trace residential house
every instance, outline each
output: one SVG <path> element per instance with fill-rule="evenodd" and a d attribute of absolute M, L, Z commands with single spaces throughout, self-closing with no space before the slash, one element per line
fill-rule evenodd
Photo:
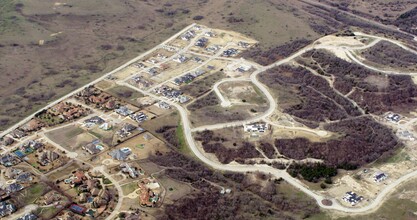
<path fill-rule="evenodd" d="M 195 46 L 201 47 L 205 47 L 207 45 L 208 41 L 208 39 L 204 37 L 203 37 L 199 39 L 198 39 L 195 44 Z"/>
<path fill-rule="evenodd" d="M 181 54 L 182 55 L 179 55 L 172 60 L 179 63 L 183 63 L 187 61 L 189 59 L 187 57 Z"/>
<path fill-rule="evenodd" d="M 160 108 L 165 109 L 170 109 L 171 107 L 169 104 L 163 101 L 159 101 L 158 103 L 155 104 Z"/>
<path fill-rule="evenodd" d="M 24 188 L 23 186 L 17 183 L 13 183 L 11 184 L 6 186 L 5 189 L 8 194 L 9 194 L 20 191 L 21 190 Z"/>
<path fill-rule="evenodd" d="M 0 158 L 0 162 L 3 166 L 8 167 L 13 166 L 21 162 L 19 158 L 15 155 L 10 153 L 5 155 L 1 157 Z"/>
<path fill-rule="evenodd" d="M 15 205 L 11 203 L 5 201 L 1 201 L 0 204 L 0 217 L 3 217 L 7 215 L 11 214 L 17 210 Z"/>
<path fill-rule="evenodd" d="M 107 123 L 103 123 L 102 126 L 101 124 L 99 128 L 106 131 L 110 130 L 112 127 L 112 125 L 110 123 L 106 122 Z"/>
<path fill-rule="evenodd" d="M 33 119 L 31 120 L 19 128 L 23 131 L 26 132 L 28 132 L 37 131 L 46 125 L 43 124 L 43 123 L 36 119 Z"/>
<path fill-rule="evenodd" d="M 30 140 L 26 142 L 23 145 L 23 146 L 33 148 L 31 149 L 36 150 L 44 146 L 44 144 L 36 140 Z"/>
<path fill-rule="evenodd" d="M 98 116 L 94 116 L 90 118 L 85 120 L 84 123 L 87 127 L 89 127 L 93 125 L 100 125 L 106 122 L 105 121 L 105 120 Z"/>
<path fill-rule="evenodd" d="M 50 205 L 56 202 L 61 200 L 61 196 L 55 191 L 52 191 L 48 192 L 48 193 L 44 195 L 44 204 L 46 205 Z"/>
<path fill-rule="evenodd" d="M 109 154 L 113 159 L 118 160 L 122 160 L 120 161 L 126 160 L 131 153 L 132 153 L 130 148 L 124 147 L 126 148 L 117 149 L 110 152 Z"/>
<path fill-rule="evenodd" d="M 239 46 L 243 48 L 247 48 L 251 45 L 249 43 L 241 41 L 238 42 L 238 46 Z"/>
<path fill-rule="evenodd" d="M 223 51 L 223 56 L 228 57 L 235 56 L 238 52 L 238 50 L 233 48 L 229 48 L 231 49 L 226 49 L 228 50 Z"/>
<path fill-rule="evenodd" d="M 188 41 L 195 37 L 196 33 L 194 32 L 196 31 L 190 30 L 188 31 L 182 35 L 181 34 L 181 39 L 187 41 Z"/>
<path fill-rule="evenodd" d="M 157 68 L 155 67 L 153 67 L 149 69 L 148 72 L 151 76 L 154 76 L 158 74 Z"/>
<path fill-rule="evenodd" d="M 99 147 L 94 143 L 90 143 L 86 145 L 81 148 L 85 150 L 92 155 L 100 153 L 102 148 L 101 146 Z"/>
<path fill-rule="evenodd" d="M 139 128 L 131 124 L 127 123 L 117 132 L 120 137 L 124 138 L 130 135 L 132 131 L 136 130 L 137 129 Z"/>
<path fill-rule="evenodd" d="M 139 112 L 135 114 L 131 114 L 130 117 L 132 119 L 139 123 L 144 121 L 148 119 L 148 116 L 142 112 Z"/>
<path fill-rule="evenodd" d="M 104 106 L 105 108 L 109 110 L 113 110 L 116 106 L 116 102 L 113 100 L 109 100 L 111 101 L 106 102 Z"/>
<path fill-rule="evenodd" d="M 254 124 L 244 125 L 244 131 L 249 132 L 260 132 L 262 133 L 269 129 L 269 128 L 268 124 L 264 123 L 258 123 Z"/>
<path fill-rule="evenodd" d="M 16 219 L 18 220 L 37 220 L 38 218 L 37 216 L 32 213 L 28 213 L 23 216 Z"/>
<path fill-rule="evenodd" d="M 14 139 L 10 137 L 3 137 L 2 144 L 6 146 L 9 146 L 14 143 Z"/>
<path fill-rule="evenodd" d="M 28 183 L 32 181 L 33 180 L 32 175 L 32 174 L 28 172 L 25 172 L 20 174 L 15 178 L 17 183 Z"/>
<path fill-rule="evenodd" d="M 206 31 L 204 35 L 208 37 L 215 37 L 216 36 L 214 32 L 208 31 L 207 33 Z"/>
<path fill-rule="evenodd" d="M 132 109 L 131 111 L 127 106 L 120 106 L 119 108 L 114 111 L 120 115 L 125 116 L 127 116 L 133 113 Z"/>
<path fill-rule="evenodd" d="M 11 133 L 8 133 L 14 138 L 18 138 L 18 139 L 23 137 L 26 136 L 26 133 L 18 129 L 13 130 Z"/>
<path fill-rule="evenodd" d="M 99 193 L 93 200 L 92 206 L 95 208 L 102 207 L 100 206 L 107 205 L 109 203 L 112 198 L 112 196 L 108 190 L 106 189 L 101 189 Z"/>
<path fill-rule="evenodd" d="M 77 170 L 73 175 L 71 179 L 71 186 L 74 187 L 81 185 L 86 179 L 87 181 L 87 178 L 84 173 L 83 171 L 79 170 Z"/>
<path fill-rule="evenodd" d="M 357 204 L 359 202 L 363 200 L 363 197 L 361 196 L 359 196 L 355 193 L 351 191 L 345 193 L 347 194 L 342 198 L 345 202 L 349 203 L 353 206 Z"/>
<path fill-rule="evenodd" d="M 373 178 L 374 180 L 374 182 L 378 183 L 383 181 L 387 179 L 388 177 L 388 175 L 387 174 L 378 172 L 378 173 L 375 174 Z"/>
<path fill-rule="evenodd" d="M 53 151 L 48 150 L 41 153 L 38 157 L 38 162 L 43 166 L 49 165 L 48 164 L 53 162 L 59 158 L 59 154 Z"/>
<path fill-rule="evenodd" d="M 139 175 L 139 173 L 135 167 L 133 167 L 127 163 L 123 163 L 119 166 L 122 168 L 122 172 L 124 173 L 128 173 L 131 178 L 137 178 Z"/>

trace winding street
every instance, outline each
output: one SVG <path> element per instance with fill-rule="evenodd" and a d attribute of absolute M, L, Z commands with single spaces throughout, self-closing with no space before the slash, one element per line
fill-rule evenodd
<path fill-rule="evenodd" d="M 322 204 L 322 199 L 329 199 L 310 190 L 302 183 L 298 180 L 290 176 L 286 171 L 278 170 L 267 165 L 255 164 L 256 165 L 221 164 L 208 159 L 200 150 L 195 141 L 192 135 L 193 132 L 202 131 L 207 129 L 209 130 L 242 125 L 262 120 L 275 111 L 277 104 L 274 98 L 263 84 L 259 82 L 257 77 L 260 73 L 272 68 L 286 63 L 298 56 L 312 49 L 321 49 L 334 48 L 334 46 L 326 46 L 316 45 L 312 44 L 302 49 L 285 59 L 276 62 L 267 66 L 259 68 L 250 75 L 250 81 L 259 88 L 261 92 L 265 95 L 269 103 L 269 107 L 268 110 L 259 115 L 247 120 L 204 126 L 192 129 L 187 112 L 182 106 L 163 97 L 160 97 L 146 91 L 141 90 L 131 85 L 124 82 L 120 83 L 123 85 L 139 91 L 157 100 L 162 100 L 175 107 L 180 112 L 185 137 L 190 149 L 197 158 L 207 165 L 217 170 L 245 173 L 248 172 L 261 172 L 268 173 L 277 178 L 281 178 L 298 189 L 314 199 L 321 208 L 339 211 L 349 213 L 365 214 L 376 210 L 386 198 L 399 185 L 417 176 L 417 170 L 405 175 L 388 185 L 382 190 L 380 192 L 375 199 L 369 202 L 366 206 L 360 207 L 348 207 L 342 206 L 335 198 L 330 198 L 332 205 L 328 206 Z M 368 45 L 359 48 L 364 49 L 373 46 L 380 40 L 386 40 L 378 37 L 377 40 Z M 358 49 L 358 47 L 353 47 L 350 49 Z"/>

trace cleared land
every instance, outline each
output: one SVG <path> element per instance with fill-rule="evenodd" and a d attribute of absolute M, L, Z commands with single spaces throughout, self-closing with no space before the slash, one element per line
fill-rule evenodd
<path fill-rule="evenodd" d="M 75 150 L 90 142 L 92 142 L 96 138 L 77 126 L 78 125 L 70 125 L 65 127 L 54 130 L 45 134 L 48 138 L 49 138 L 54 142 L 67 149 L 71 151 Z"/>
<path fill-rule="evenodd" d="M 196 127 L 204 125 L 221 123 L 242 120 L 252 117 L 266 110 L 268 106 L 262 105 L 247 105 L 243 104 L 239 105 L 233 105 L 227 108 L 222 107 L 218 98 L 214 92 L 211 92 L 206 95 L 199 98 L 192 103 L 187 106 L 187 108 L 190 112 L 190 116 L 191 124 Z"/>
<path fill-rule="evenodd" d="M 224 96 L 233 104 L 254 105 L 267 105 L 267 101 L 262 92 L 257 89 L 252 83 L 248 82 L 225 82 L 220 85 L 219 88 L 223 95 Z"/>

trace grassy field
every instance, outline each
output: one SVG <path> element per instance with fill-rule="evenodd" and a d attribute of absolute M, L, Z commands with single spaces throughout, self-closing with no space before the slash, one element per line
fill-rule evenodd
<path fill-rule="evenodd" d="M 111 88 L 105 91 L 113 96 L 125 101 L 133 105 L 138 106 L 138 102 L 136 100 L 137 98 L 144 97 L 142 96 L 144 95 L 139 92 L 130 88 L 123 86 L 115 86 Z"/>
<path fill-rule="evenodd" d="M 49 219 L 53 217 L 61 209 L 59 209 L 54 206 L 50 206 L 48 207 L 40 207 L 34 211 L 34 214 L 41 218 L 42 219 Z"/>
<path fill-rule="evenodd" d="M 38 183 L 24 189 L 13 197 L 12 197 L 18 206 L 23 207 L 30 204 L 34 204 L 38 198 L 45 194 L 45 193 L 49 191 L 50 188 L 46 185 L 42 183 Z"/>
<path fill-rule="evenodd" d="M 132 183 L 128 183 L 124 185 L 122 185 L 123 194 L 125 195 L 129 195 L 129 194 L 134 192 L 137 188 L 138 190 L 138 183 L 136 182 L 130 182 Z"/>
<path fill-rule="evenodd" d="M 186 140 L 185 137 L 182 123 L 179 120 L 177 130 L 176 129 L 176 134 L 178 139 L 179 147 L 179 151 L 185 154 L 193 155 L 190 150 L 190 148 L 189 148 Z"/>

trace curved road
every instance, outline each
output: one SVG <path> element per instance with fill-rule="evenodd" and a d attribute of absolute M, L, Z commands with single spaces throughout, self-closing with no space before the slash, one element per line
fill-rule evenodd
<path fill-rule="evenodd" d="M 192 129 L 188 118 L 187 111 L 180 105 L 169 100 L 138 89 L 126 83 L 122 83 L 124 85 L 140 91 L 158 100 L 162 100 L 177 108 L 180 113 L 184 130 L 185 137 L 193 154 L 203 162 L 214 169 L 226 171 L 239 172 L 243 173 L 248 172 L 263 172 L 268 173 L 278 178 L 282 178 L 295 187 L 316 200 L 317 204 L 322 208 L 335 210 L 350 213 L 364 213 L 373 211 L 378 208 L 382 201 L 399 185 L 405 181 L 409 180 L 417 175 L 417 170 L 408 174 L 403 176 L 387 186 L 377 195 L 377 197 L 366 206 L 357 208 L 351 207 L 346 207 L 339 204 L 335 199 L 331 199 L 333 203 L 331 206 L 325 206 L 320 202 L 326 197 L 319 195 L 307 188 L 298 180 L 292 177 L 285 171 L 275 169 L 267 165 L 261 165 L 257 164 L 253 165 L 221 164 L 210 160 L 199 150 L 192 135 L 192 132 L 205 130 L 206 129 L 216 129 L 230 126 L 243 125 L 243 124 L 257 121 L 273 113 L 277 105 L 275 100 L 264 85 L 258 81 L 257 77 L 260 73 L 272 68 L 283 64 L 289 61 L 311 49 L 318 49 L 335 48 L 331 46 L 310 45 L 302 49 L 285 59 L 259 69 L 250 75 L 250 79 L 265 95 L 269 101 L 270 105 L 267 111 L 253 118 L 247 120 L 213 125 L 205 126 Z M 362 48 L 370 47 L 376 44 L 377 42 L 361 47 Z"/>

